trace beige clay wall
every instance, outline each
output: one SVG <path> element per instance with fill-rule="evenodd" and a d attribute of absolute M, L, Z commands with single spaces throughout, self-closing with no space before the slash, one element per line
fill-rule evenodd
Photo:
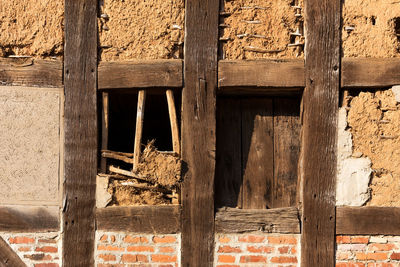
<path fill-rule="evenodd" d="M 63 24 L 64 4 L 64 0 L 39 0 L 35 1 L 29 0 L 0 0 L 0 57 L 12 55 L 40 57 L 61 56 L 63 52 Z"/>
<path fill-rule="evenodd" d="M 100 56 L 102 61 L 118 61 L 140 59 L 159 59 L 182 58 L 183 50 L 184 28 L 184 0 L 154 0 L 150 1 L 136 0 L 105 0 L 100 2 L 101 14 L 99 21 Z"/>

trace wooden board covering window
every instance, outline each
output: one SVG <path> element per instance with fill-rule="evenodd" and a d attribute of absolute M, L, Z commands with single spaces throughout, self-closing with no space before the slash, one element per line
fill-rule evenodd
<path fill-rule="evenodd" d="M 273 98 L 220 98 L 217 107 L 217 151 L 216 184 L 216 206 L 238 207 L 245 209 L 259 209 L 296 206 L 297 184 L 297 164 L 299 155 L 300 139 L 300 124 L 299 120 L 300 102 L 299 98 L 288 98 L 277 97 Z"/>

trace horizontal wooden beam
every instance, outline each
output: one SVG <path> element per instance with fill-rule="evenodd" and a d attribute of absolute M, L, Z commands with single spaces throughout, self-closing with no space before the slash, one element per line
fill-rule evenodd
<path fill-rule="evenodd" d="M 372 58 L 345 58 L 342 62 L 342 87 L 387 87 L 400 84 L 400 59 L 396 58 L 386 58 L 382 59 Z"/>
<path fill-rule="evenodd" d="M 301 87 L 305 87 L 304 70 L 304 60 L 235 60 L 231 61 L 225 60 L 220 61 L 218 66 L 219 72 L 219 91 L 224 92 L 226 91 L 225 87 L 276 87 L 280 88 Z"/>
<path fill-rule="evenodd" d="M 98 69 L 98 88 L 102 89 L 140 88 L 159 87 L 183 87 L 183 64 L 182 60 L 150 60 L 148 61 L 116 62 L 100 62 Z"/>
<path fill-rule="evenodd" d="M 60 226 L 59 219 L 59 207 L 47 207 L 33 206 L 35 207 L 27 206 L 2 206 L 0 209 L 0 232 L 50 232 L 59 231 Z"/>
<path fill-rule="evenodd" d="M 96 216 L 97 229 L 105 231 L 123 231 L 141 233 L 164 234 L 171 234 L 180 232 L 180 223 L 181 209 L 179 205 L 170 205 L 166 206 L 147 206 L 125 207 L 110 207 L 97 209 Z"/>
<path fill-rule="evenodd" d="M 400 207 L 336 207 L 336 234 L 341 235 L 400 235 Z"/>
<path fill-rule="evenodd" d="M 30 58 L 0 58 L 0 85 L 21 85 L 28 86 L 51 87 L 60 87 L 63 85 L 62 62 L 59 60 L 38 60 Z"/>
<path fill-rule="evenodd" d="M 218 210 L 215 217 L 215 231 L 221 233 L 239 233 L 259 231 L 267 233 L 291 233 L 293 234 L 300 233 L 300 227 L 299 212 L 297 208 L 293 207 L 288 208 L 266 209 L 265 210 L 225 208 Z"/>

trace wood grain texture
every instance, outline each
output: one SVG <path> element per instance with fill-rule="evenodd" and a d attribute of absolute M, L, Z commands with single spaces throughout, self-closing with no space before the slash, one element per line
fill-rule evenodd
<path fill-rule="evenodd" d="M 98 70 L 98 89 L 104 89 L 131 88 L 164 87 L 182 87 L 183 83 L 182 60 L 146 60 L 148 61 L 118 62 L 100 62 Z"/>
<path fill-rule="evenodd" d="M 400 235 L 400 230 L 399 226 L 400 222 L 400 207 L 336 207 L 336 234 L 341 235 Z"/>
<path fill-rule="evenodd" d="M 94 266 L 95 220 L 95 197 L 96 187 L 98 136 L 97 119 L 97 20 L 97 0 L 84 0 L 80 1 L 65 0 L 65 31 L 64 74 L 65 96 L 65 165 L 64 200 L 65 204 L 63 215 L 64 232 L 63 245 L 63 266 Z"/>
<path fill-rule="evenodd" d="M 164 234 L 172 234 L 180 232 L 180 220 L 181 210 L 179 205 L 172 205 L 170 206 L 150 206 L 128 207 L 110 207 L 97 209 L 96 216 L 97 229 L 105 231 L 119 231 L 141 233 Z"/>
<path fill-rule="evenodd" d="M 184 166 L 182 192 L 182 266 L 199 267 L 213 266 L 214 236 L 214 187 L 215 165 L 216 133 L 216 105 L 217 71 L 218 30 L 219 16 L 219 0 L 187 0 L 185 6 L 185 61 L 184 68 L 185 86 L 182 93 L 182 158 Z"/>
<path fill-rule="evenodd" d="M 243 193 L 242 207 L 245 209 L 260 209 L 271 208 L 273 204 L 272 198 L 273 194 L 274 165 L 273 116 L 273 103 L 271 98 L 264 98 L 260 99 L 254 98 L 250 98 L 241 100 L 242 117 L 241 115 L 242 125 L 242 161 L 243 185 L 242 189 Z"/>
<path fill-rule="evenodd" d="M 222 98 L 217 101 L 217 139 L 216 162 L 215 193 L 215 202 L 217 207 L 237 207 L 242 208 L 242 194 L 241 190 L 242 186 L 242 169 L 241 124 L 241 118 L 240 99 Z"/>
<path fill-rule="evenodd" d="M 218 83 L 219 81 L 219 87 L 245 87 L 243 86 L 252 87 L 305 87 L 304 70 L 304 60 L 226 60 L 220 61 L 218 66 L 219 70 Z"/>
<path fill-rule="evenodd" d="M 396 58 L 387 58 L 383 59 L 373 58 L 344 58 L 342 62 L 342 87 L 384 87 L 396 85 L 400 84 L 400 72 L 398 71 L 400 68 L 400 59 Z"/>
<path fill-rule="evenodd" d="M 303 103 L 302 148 L 300 164 L 300 170 L 303 190 L 302 195 L 303 210 L 302 215 L 302 240 L 301 267 L 318 266 L 331 267 L 335 266 L 335 209 L 336 175 L 337 121 L 340 79 L 340 36 L 341 0 L 310 0 L 305 2 L 305 32 L 307 37 L 305 47 L 305 69 L 306 85 L 303 95 Z"/>
<path fill-rule="evenodd" d="M 173 151 L 179 155 L 180 155 L 180 138 L 178 122 L 176 111 L 174 96 L 174 94 L 173 90 L 168 89 L 166 92 L 167 101 L 168 105 L 169 116 L 171 129 L 172 143 L 173 147 Z"/>
<path fill-rule="evenodd" d="M 0 237 L 0 266 L 3 267 L 26 267 L 26 265 L 20 258 L 12 249 L 2 237 Z"/>
<path fill-rule="evenodd" d="M 102 151 L 108 149 L 109 129 L 109 93 L 105 92 L 104 92 L 100 95 L 102 95 L 102 122 L 101 147 Z M 100 169 L 102 173 L 106 173 L 107 167 L 107 157 L 102 156 L 100 163 Z"/>
<path fill-rule="evenodd" d="M 145 110 L 146 92 L 145 90 L 140 90 L 138 94 L 137 108 L 136 119 L 136 124 L 135 135 L 134 144 L 133 165 L 133 171 L 136 171 L 138 165 L 140 160 L 141 150 L 141 145 L 143 129 L 144 114 Z"/>
<path fill-rule="evenodd" d="M 300 133 L 301 127 L 299 114 L 300 112 L 300 100 L 297 98 L 274 98 L 274 123 L 273 127 L 274 135 L 274 177 L 271 191 L 272 195 L 271 205 L 273 208 L 290 207 L 297 206 L 297 186 L 298 182 L 297 167 L 300 151 Z"/>
<path fill-rule="evenodd" d="M 62 62 L 58 60 L 40 60 L 28 58 L 0 58 L 0 85 L 19 85 L 30 86 L 53 87 L 62 87 L 63 83 Z"/>
<path fill-rule="evenodd" d="M 54 232 L 60 230 L 59 211 L 59 207 L 51 207 L 29 206 L 2 206 L 0 209 L 0 231 L 5 232 Z"/>
<path fill-rule="evenodd" d="M 287 233 L 296 234 L 300 233 L 300 222 L 298 208 L 290 207 L 292 208 L 282 208 L 262 210 L 256 209 L 258 210 L 250 209 L 247 210 L 230 208 L 220 209 L 217 211 L 215 221 L 216 232 L 221 233 L 240 233 L 260 231 L 266 233 Z"/>

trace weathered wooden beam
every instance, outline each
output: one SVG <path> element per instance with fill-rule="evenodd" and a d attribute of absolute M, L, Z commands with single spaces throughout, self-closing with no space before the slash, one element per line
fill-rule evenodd
<path fill-rule="evenodd" d="M 95 201 L 96 186 L 98 137 L 97 118 L 97 13 L 98 0 L 65 0 L 65 31 L 64 74 L 65 96 L 65 150 L 64 154 L 65 170 L 63 222 L 64 227 L 63 250 L 63 266 L 94 266 L 95 222 Z"/>
<path fill-rule="evenodd" d="M 302 108 L 302 147 L 300 163 L 300 170 L 302 185 L 302 213 L 301 266 L 314 266 L 335 267 L 335 209 L 336 175 L 337 121 L 340 80 L 340 42 L 341 0 L 307 0 L 305 4 L 305 29 L 307 37 L 305 47 L 305 68 L 306 86 L 303 93 Z"/>
<path fill-rule="evenodd" d="M 213 266 L 214 222 L 214 191 L 216 132 L 216 106 L 217 72 L 218 33 L 219 13 L 219 0 L 187 0 L 185 6 L 185 61 L 184 68 L 185 86 L 182 93 L 182 156 L 183 164 L 187 167 L 183 174 L 182 197 L 182 266 Z"/>
<path fill-rule="evenodd" d="M 16 85 L 50 87 L 62 87 L 63 83 L 62 72 L 62 62 L 59 60 L 40 60 L 29 58 L 0 58 L 0 85 Z"/>
<path fill-rule="evenodd" d="M 99 75 L 98 84 L 98 89 L 138 88 L 159 87 L 183 87 L 183 64 L 182 60 L 148 60 L 146 61 L 118 62 L 100 62 L 98 71 Z"/>
<path fill-rule="evenodd" d="M 4 239 L 0 237 L 0 266 L 3 267 L 26 267 L 26 265 L 20 258 L 11 248 Z"/>
<path fill-rule="evenodd" d="M 60 227 L 59 216 L 59 207 L 53 206 L 55 207 L 27 206 L 16 206 L 4 206 L 0 207 L 0 231 L 5 232 L 45 232 L 58 231 Z"/>
<path fill-rule="evenodd" d="M 225 92 L 229 90 L 224 87 L 251 87 L 255 88 L 260 87 L 282 87 L 286 88 L 303 87 L 305 86 L 304 72 L 304 60 L 297 60 L 225 60 L 219 61 L 218 66 L 219 71 L 218 76 L 219 92 Z"/>
<path fill-rule="evenodd" d="M 345 58 L 342 62 L 342 87 L 384 87 L 396 85 L 400 84 L 400 59 L 396 58 L 388 58 L 384 59 L 372 58 Z"/>
<path fill-rule="evenodd" d="M 262 210 L 258 209 L 256 210 L 229 208 L 222 208 L 217 211 L 215 219 L 215 231 L 219 233 L 240 233 L 260 231 L 266 233 L 287 233 L 296 234 L 300 233 L 300 219 L 298 209 L 294 207 L 286 208 L 268 209 Z"/>
<path fill-rule="evenodd" d="M 172 234 L 180 232 L 180 220 L 181 210 L 179 205 L 172 205 L 168 206 L 148 206 L 126 207 L 110 207 L 97 209 L 96 216 L 97 229 L 105 231 L 125 231 L 139 233 L 166 234 Z"/>
<path fill-rule="evenodd" d="M 400 207 L 336 207 L 336 234 L 341 235 L 400 235 L 400 230 L 399 226 L 400 222 Z"/>

